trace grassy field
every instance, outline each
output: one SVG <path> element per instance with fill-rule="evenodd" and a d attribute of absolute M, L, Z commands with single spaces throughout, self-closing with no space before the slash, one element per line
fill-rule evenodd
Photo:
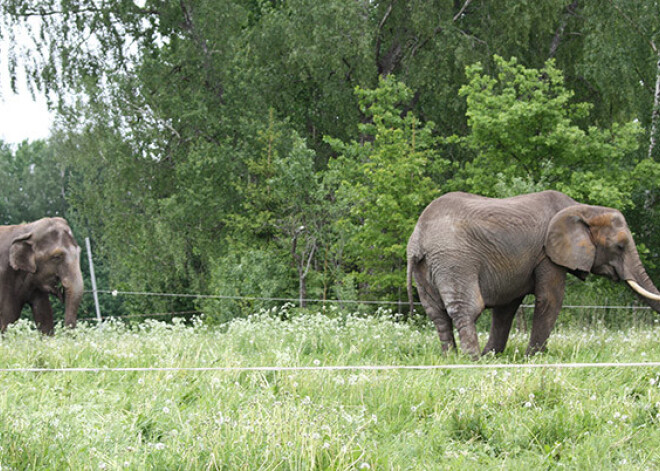
<path fill-rule="evenodd" d="M 3 372 L 0 400 L 0 469 L 164 469 L 200 470 L 423 469 L 660 469 L 660 369 L 649 367 L 582 369 L 501 369 L 434 371 L 164 372 L 33 373 Z M 336 313 L 296 315 L 285 308 L 234 321 L 223 328 L 207 328 L 200 321 L 192 324 L 149 322 L 131 327 L 112 322 L 99 330 L 92 324 L 44 339 L 25 320 L 12 326 L 0 341 L 0 368 L 47 367 L 144 367 L 348 365 L 401 365 L 471 363 L 459 355 L 442 356 L 438 339 L 428 322 L 398 322 L 384 312 L 374 318 Z M 647 325 L 615 331 L 601 327 L 559 328 L 552 335 L 547 353 L 527 360 L 523 355 L 528 335 L 514 333 L 503 356 L 483 358 L 480 363 L 627 362 L 660 360 L 660 326 Z"/>

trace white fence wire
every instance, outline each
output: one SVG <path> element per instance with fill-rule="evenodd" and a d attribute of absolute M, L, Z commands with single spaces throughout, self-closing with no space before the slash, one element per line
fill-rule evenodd
<path fill-rule="evenodd" d="M 338 371 L 371 371 L 422 370 L 475 370 L 516 369 L 585 369 L 608 368 L 660 368 L 660 362 L 604 362 L 602 363 L 519 363 L 481 364 L 477 363 L 467 364 L 421 365 L 369 365 L 305 366 L 271 366 L 183 367 L 93 367 L 49 368 L 0 368 L 0 373 L 86 373 L 129 372 L 221 372 L 230 373 L 253 372 L 281 372 Z"/>
<path fill-rule="evenodd" d="M 307 298 L 302 299 L 298 298 L 225 295 L 196 294 L 178 293 L 166 293 L 139 291 L 98 290 L 98 294 L 108 294 L 114 296 L 141 296 L 162 297 L 183 298 L 206 299 L 229 300 L 263 301 L 276 302 L 287 302 L 298 303 L 302 301 L 307 303 L 320 304 L 326 303 L 331 304 L 355 304 L 407 306 L 410 304 L 406 301 L 364 300 L 349 300 L 329 299 Z M 619 309 L 648 310 L 652 308 L 646 306 L 626 305 L 604 306 L 580 305 L 563 305 L 562 309 Z M 527 308 L 533 308 L 535 305 L 525 304 L 520 307 Z M 415 302 L 414 305 L 421 306 L 421 302 Z"/>

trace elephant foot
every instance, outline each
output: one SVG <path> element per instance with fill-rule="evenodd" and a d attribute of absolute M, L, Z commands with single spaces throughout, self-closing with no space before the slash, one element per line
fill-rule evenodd
<path fill-rule="evenodd" d="M 533 356 L 538 353 L 544 353 L 546 350 L 546 346 L 545 344 L 538 346 L 540 345 L 532 345 L 530 344 L 527 349 L 525 355 L 528 356 Z"/>
<path fill-rule="evenodd" d="M 458 329 L 461 346 L 461 350 L 466 354 L 470 356 L 474 360 L 479 359 L 480 355 L 480 351 L 478 338 L 475 325 L 473 324 L 465 325 Z"/>

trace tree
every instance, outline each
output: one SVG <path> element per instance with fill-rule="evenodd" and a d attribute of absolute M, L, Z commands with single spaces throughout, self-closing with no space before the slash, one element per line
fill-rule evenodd
<path fill-rule="evenodd" d="M 328 222 L 325 195 L 314 167 L 315 154 L 301 137 L 285 122 L 278 121 L 271 109 L 265 127 L 256 132 L 260 150 L 245 159 L 245 172 L 232 183 L 242 203 L 227 219 L 228 250 L 211 262 L 213 266 L 210 287 L 217 295 L 268 298 L 291 297 L 295 284 L 300 307 L 307 307 L 308 280 L 315 271 L 315 261 L 322 245 L 323 233 Z M 235 300 L 205 302 L 204 305 L 221 314 L 216 320 L 225 320 L 227 311 L 236 316 L 250 313 L 246 309 L 271 306 L 271 302 L 263 299 Z M 321 295 L 317 285 L 314 295 Z"/>
<path fill-rule="evenodd" d="M 67 206 L 79 229 L 91 236 L 113 286 L 135 290 L 177 292 L 231 291 L 254 296 L 261 286 L 273 297 L 323 297 L 332 289 L 340 298 L 385 294 L 396 299 L 401 249 L 413 220 L 432 196 L 423 182 L 429 177 L 435 189 L 461 188 L 502 195 L 549 187 L 567 189 L 581 199 L 653 209 L 658 189 L 637 164 L 634 117 L 647 129 L 652 128 L 652 84 L 658 67 L 648 41 L 655 40 L 657 16 L 647 1 L 585 3 L 577 0 L 458 0 L 357 2 L 353 0 L 159 0 L 104 2 L 97 0 L 7 0 L 0 3 L 0 34 L 11 39 L 22 28 L 30 29 L 35 48 L 29 51 L 9 40 L 11 77 L 15 82 L 24 68 L 31 87 L 45 90 L 58 111 L 58 132 L 52 141 L 59 158 L 72 173 L 66 182 Z M 510 73 L 536 89 L 529 100 L 506 101 L 499 93 L 508 88 L 516 97 L 516 86 L 496 85 L 489 100 L 510 113 L 494 116 L 495 109 L 457 92 L 474 78 L 466 76 L 466 65 L 481 63 L 481 76 L 496 78 L 502 66 L 493 57 L 493 50 L 520 60 Z M 387 103 L 388 97 L 367 98 L 354 90 L 376 91 L 381 77 L 395 76 L 410 92 L 390 106 L 393 111 L 372 111 L 370 103 Z M 133 299 L 127 305 L 139 311 L 191 309 L 192 300 Z M 517 129 L 509 126 L 508 149 L 519 153 L 516 167 L 505 151 L 489 146 L 507 125 L 503 118 L 517 120 Z M 552 56 L 554 69 L 565 71 L 560 81 L 545 64 Z M 658 233 L 652 221 L 645 221 L 644 234 Z M 432 135 L 459 136 L 439 145 Z M 406 187 L 400 172 L 412 175 L 413 187 Z M 634 176 L 627 181 L 615 170 L 617 165 Z M 388 113 L 391 124 L 379 124 L 375 117 Z M 389 210 L 397 220 L 390 225 L 382 215 Z M 449 171 L 438 153 L 454 163 Z M 246 268 L 251 255 L 256 261 L 251 272 Z M 377 254 L 376 244 L 382 244 L 386 253 Z M 544 135 L 524 136 L 536 129 Z"/>
<path fill-rule="evenodd" d="M 532 189 L 555 188 L 582 201 L 622 208 L 632 206 L 631 194 L 634 183 L 620 170 L 627 167 L 631 172 L 637 164 L 634 154 L 638 147 L 641 129 L 636 121 L 613 125 L 608 130 L 590 126 L 585 129 L 576 124 L 588 118 L 591 107 L 588 103 L 573 101 L 574 94 L 565 87 L 563 76 L 550 59 L 542 69 L 525 68 L 514 58 L 508 61 L 495 55 L 496 71 L 493 75 L 486 74 L 479 63 L 467 68 L 468 83 L 462 87 L 460 92 L 467 100 L 469 133 L 462 142 L 477 156 L 467 164 L 452 185 L 478 193 L 496 196 L 498 188 L 514 186 L 514 182 L 527 181 Z"/>
<path fill-rule="evenodd" d="M 421 211 L 439 192 L 438 184 L 430 177 L 441 175 L 448 163 L 437 154 L 432 122 L 422 123 L 413 114 L 401 110 L 413 98 L 413 92 L 391 75 L 379 80 L 379 86 L 372 90 L 356 88 L 361 111 L 371 122 L 359 125 L 362 138 L 345 143 L 337 139 L 325 138 L 339 156 L 331 162 L 327 179 L 335 185 L 337 204 L 346 210 L 344 217 L 336 222 L 347 234 L 347 260 L 356 272 L 358 281 L 364 287 L 363 291 L 377 297 L 384 295 L 402 301 L 405 282 L 405 246 Z"/>
<path fill-rule="evenodd" d="M 233 239 L 248 245 L 262 243 L 283 254 L 290 254 L 290 264 L 295 270 L 297 277 L 299 305 L 306 307 L 307 281 L 326 224 L 324 195 L 315 168 L 315 154 L 301 137 L 285 123 L 277 122 L 271 108 L 267 128 L 257 134 L 262 150 L 252 158 L 247 158 L 246 177 L 237 182 L 237 191 L 241 194 L 242 210 L 233 215 L 230 229 L 234 234 Z"/>
<path fill-rule="evenodd" d="M 0 224 L 7 225 L 33 221 L 44 217 L 65 216 L 67 208 L 67 196 L 66 191 L 69 175 L 63 163 L 57 160 L 53 148 L 45 141 L 40 140 L 32 142 L 25 141 L 18 145 L 15 150 L 4 144 L 0 143 L 0 180 L 2 184 L 0 191 L 0 214 L 2 218 Z"/>

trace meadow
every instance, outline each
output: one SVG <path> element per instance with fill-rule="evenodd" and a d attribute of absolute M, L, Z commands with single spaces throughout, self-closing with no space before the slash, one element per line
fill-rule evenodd
<path fill-rule="evenodd" d="M 660 469 L 660 367 L 561 369 L 551 367 L 542 369 L 285 371 L 232 372 L 208 371 L 0 372 L 0 470 L 46 469 L 290 470 L 565 469 Z M 25 319 L 10 327 L 0 341 L 0 368 L 279 366 L 380 365 L 427 365 L 472 362 L 457 354 L 444 355 L 432 326 L 422 318 L 404 321 L 383 310 L 373 317 L 331 311 L 298 313 L 286 305 L 212 328 L 200 320 L 165 322 L 149 321 L 131 326 L 122 322 L 84 323 L 74 331 L 59 330 L 54 337 L 41 337 Z M 558 326 L 549 341 L 548 352 L 529 359 L 523 356 L 529 335 L 514 330 L 505 354 L 482 358 L 479 364 L 660 361 L 660 325 L 653 321 L 615 330 L 597 322 L 582 326 Z"/>

